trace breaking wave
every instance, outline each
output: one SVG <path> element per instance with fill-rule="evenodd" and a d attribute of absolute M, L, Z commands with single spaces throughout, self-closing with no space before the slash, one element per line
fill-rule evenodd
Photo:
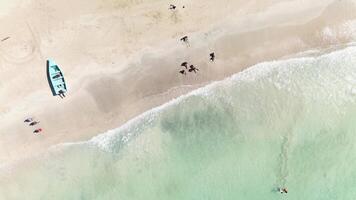
<path fill-rule="evenodd" d="M 26 194 L 26 199 L 125 199 L 129 200 L 190 199 L 275 199 L 280 195 L 275 189 L 279 187 L 289 187 L 288 199 L 353 199 L 356 195 L 354 191 L 356 175 L 354 167 L 356 163 L 355 131 L 356 109 L 356 47 L 353 46 L 322 55 L 261 63 L 222 81 L 215 82 L 146 112 L 118 128 L 99 135 L 88 141 L 58 145 L 44 157 L 28 164 L 25 169 L 20 169 L 15 173 L 1 174 L 0 185 L 0 199 L 20 199 Z"/>

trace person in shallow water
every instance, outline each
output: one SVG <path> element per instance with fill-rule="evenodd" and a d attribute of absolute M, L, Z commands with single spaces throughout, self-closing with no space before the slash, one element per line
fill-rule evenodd
<path fill-rule="evenodd" d="M 287 188 L 278 188 L 278 190 L 281 194 L 285 193 L 289 193 L 288 192 Z"/>

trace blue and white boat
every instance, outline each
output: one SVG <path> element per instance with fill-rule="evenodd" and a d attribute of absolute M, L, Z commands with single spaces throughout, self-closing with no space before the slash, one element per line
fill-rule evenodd
<path fill-rule="evenodd" d="M 59 67 L 54 61 L 49 59 L 48 61 L 47 59 L 47 77 L 53 96 L 54 96 L 66 93 L 67 91 L 67 89 L 64 77 L 62 72 Z"/>

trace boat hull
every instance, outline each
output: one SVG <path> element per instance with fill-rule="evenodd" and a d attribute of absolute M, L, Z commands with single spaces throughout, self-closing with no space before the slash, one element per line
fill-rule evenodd
<path fill-rule="evenodd" d="M 59 67 L 55 62 L 51 60 L 47 60 L 47 76 L 48 82 L 52 92 L 53 96 L 59 95 L 62 91 L 62 93 L 66 93 L 67 92 L 67 88 L 63 74 Z"/>

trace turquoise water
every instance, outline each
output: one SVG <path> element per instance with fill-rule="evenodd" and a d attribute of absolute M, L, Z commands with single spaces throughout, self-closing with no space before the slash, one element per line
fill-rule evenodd
<path fill-rule="evenodd" d="M 100 135 L 86 142 L 62 145 L 52 148 L 50 152 L 16 169 L 2 171 L 0 177 L 0 199 L 86 199 L 109 200 L 115 199 L 126 200 L 237 200 L 283 199 L 296 200 L 315 200 L 356 199 L 356 189 L 356 119 L 356 47 L 351 47 L 314 58 L 299 58 L 276 62 L 262 63 L 223 81 L 215 83 L 146 113 L 119 128 Z M 276 192 L 276 187 L 288 187 L 289 193 L 284 195 Z"/>

